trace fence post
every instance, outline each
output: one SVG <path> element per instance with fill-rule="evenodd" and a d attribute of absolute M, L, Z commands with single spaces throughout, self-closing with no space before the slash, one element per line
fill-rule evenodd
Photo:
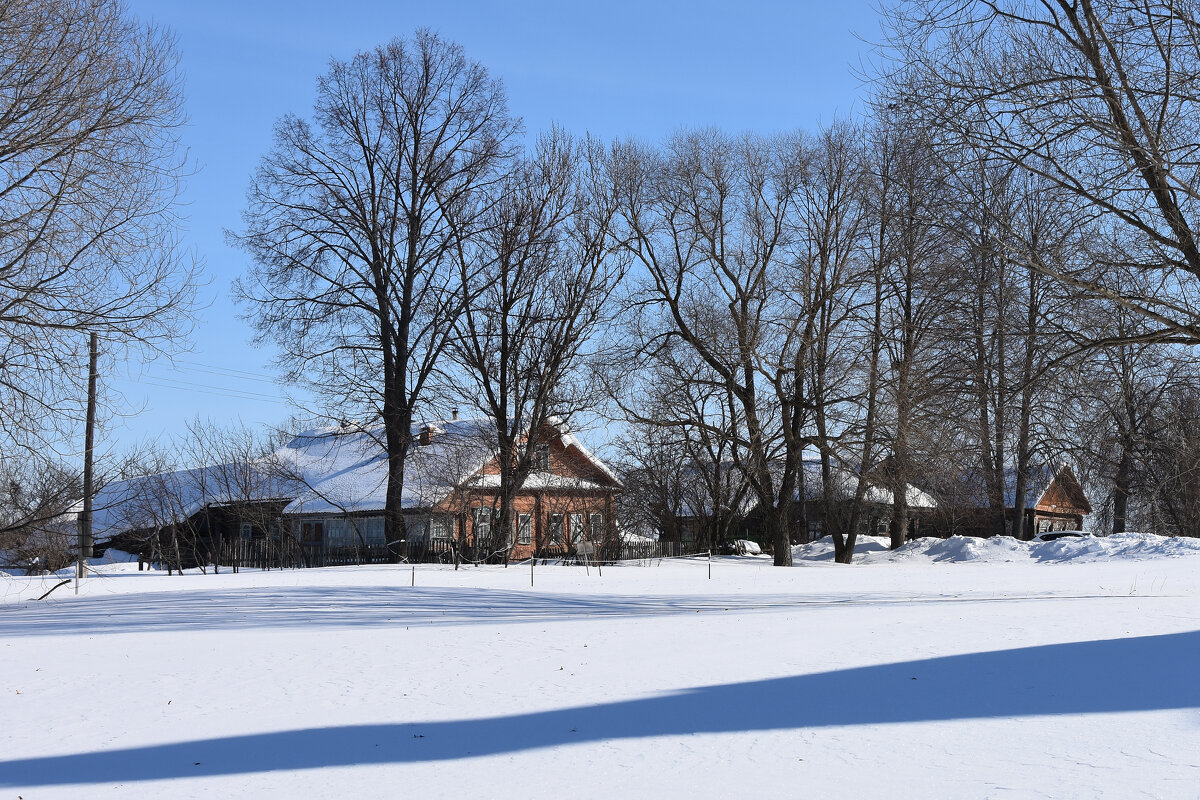
<path fill-rule="evenodd" d="M 711 580 L 711 549 L 707 551 L 708 567 L 708 579 Z"/>

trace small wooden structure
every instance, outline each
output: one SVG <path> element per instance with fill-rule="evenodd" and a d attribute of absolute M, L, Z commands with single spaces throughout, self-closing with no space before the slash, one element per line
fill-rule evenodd
<path fill-rule="evenodd" d="M 1024 504 L 1024 535 L 1028 538 L 1047 532 L 1083 530 L 1085 519 L 1093 510 L 1083 489 L 1070 466 L 1034 465 L 1027 470 Z M 938 499 L 938 508 L 922 515 L 922 535 L 950 536 L 961 535 L 987 537 L 996 534 L 998 519 L 988 503 L 981 481 L 971 479 L 956 482 L 953 486 L 927 489 Z M 1017 470 L 1009 468 L 1004 475 L 1004 529 L 1009 532 L 1015 531 Z"/>

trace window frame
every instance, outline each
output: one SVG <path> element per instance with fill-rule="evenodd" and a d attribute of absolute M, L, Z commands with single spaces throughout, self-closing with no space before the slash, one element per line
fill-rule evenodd
<path fill-rule="evenodd" d="M 549 444 L 537 444 L 534 448 L 532 471 L 542 473 L 550 471 Z"/>
<path fill-rule="evenodd" d="M 473 532 L 476 543 L 491 541 L 494 518 L 493 514 L 494 510 L 491 506 L 480 505 L 473 508 Z M 481 533 L 485 534 L 481 539 Z"/>

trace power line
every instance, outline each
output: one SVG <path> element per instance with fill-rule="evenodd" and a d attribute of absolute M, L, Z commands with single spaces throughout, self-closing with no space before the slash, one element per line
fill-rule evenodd
<path fill-rule="evenodd" d="M 258 402 L 268 402 L 288 406 L 293 405 L 285 400 L 259 393 L 241 392 L 234 390 L 198 384 L 180 385 L 185 382 L 170 382 L 172 379 L 143 379 L 140 383 L 151 386 L 179 391 L 192 391 L 229 398 L 246 400 Z"/>
<path fill-rule="evenodd" d="M 175 388 L 199 388 L 223 391 L 235 393 L 249 397 L 259 397 L 271 399 L 277 399 L 280 394 L 264 393 L 240 388 L 201 382 L 190 381 L 174 378 L 158 376 L 150 376 L 147 380 L 155 380 L 175 385 Z"/>
<path fill-rule="evenodd" d="M 176 367 L 171 370 L 179 374 L 188 375 L 196 373 L 202 373 L 225 378 L 241 381 L 251 381 L 273 385 L 277 385 L 281 382 L 275 379 L 263 377 L 251 377 L 247 375 L 243 375 L 211 369 L 195 367 L 184 369 Z"/>
<path fill-rule="evenodd" d="M 183 359 L 175 359 L 175 364 L 185 364 L 199 371 L 209 371 L 219 374 L 245 377 L 246 379 L 273 382 L 277 382 L 278 377 L 267 373 L 251 371 Z"/>

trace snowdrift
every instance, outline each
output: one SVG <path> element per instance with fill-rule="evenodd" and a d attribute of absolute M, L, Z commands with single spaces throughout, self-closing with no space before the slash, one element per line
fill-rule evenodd
<path fill-rule="evenodd" d="M 855 558 L 856 563 L 921 562 L 978 562 L 993 563 L 1030 561 L 1046 563 L 1086 562 L 1118 559 L 1139 560 L 1200 554 L 1200 539 L 1160 536 L 1155 534 L 1130 532 L 1117 535 L 1101 537 L 1094 536 L 1066 537 L 1047 542 L 1033 541 L 1026 542 L 1007 537 L 983 538 L 956 536 L 947 539 L 919 538 L 894 551 L 889 550 L 889 541 L 886 537 L 860 536 L 856 543 Z M 795 561 L 833 561 L 833 543 L 828 536 L 817 541 L 792 548 Z"/>

